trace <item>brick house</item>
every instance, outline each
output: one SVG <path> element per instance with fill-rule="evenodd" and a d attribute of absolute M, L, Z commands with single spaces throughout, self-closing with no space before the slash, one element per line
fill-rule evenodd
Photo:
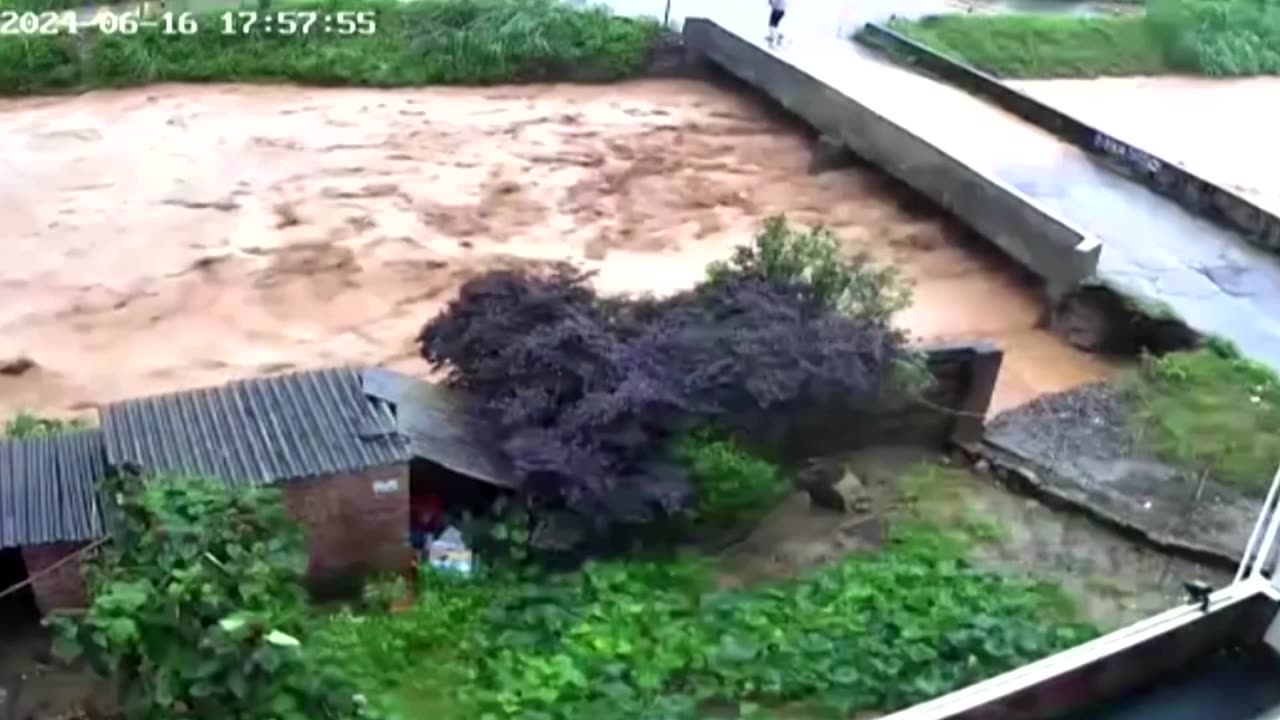
<path fill-rule="evenodd" d="M 86 599 L 78 551 L 103 534 L 103 523 L 96 485 L 106 475 L 100 431 L 82 430 L 47 437 L 0 440 L 0 590 L 30 579 L 28 588 L 7 598 L 5 623 L 29 610 L 46 613 L 53 609 L 83 607 Z"/>
<path fill-rule="evenodd" d="M 123 401 L 99 408 L 100 428 L 29 440 L 0 440 L 0 589 L 40 573 L 106 533 L 95 486 L 107 475 L 134 466 L 150 474 L 217 478 L 235 487 L 279 486 L 290 515 L 303 526 L 307 539 L 309 583 L 319 596 L 350 593 L 369 573 L 407 571 L 412 559 L 409 538 L 411 492 L 433 485 L 467 503 L 513 486 L 500 456 L 477 437 L 460 396 L 432 383 L 384 369 L 335 368 L 233 382 L 223 385 Z M 32 583 L 34 604 L 41 612 L 84 605 L 85 591 L 78 560 L 70 560 Z"/>
<path fill-rule="evenodd" d="M 303 527 L 307 537 L 309 583 L 319 595 L 350 593 L 368 573 L 407 571 L 413 558 L 409 543 L 411 474 L 437 476 L 456 486 L 479 480 L 497 485 L 502 474 L 496 456 L 472 438 L 455 396 L 435 385 L 395 372 L 378 369 L 335 368 L 233 382 L 220 386 L 126 401 L 106 406 L 99 412 L 108 470 L 135 464 L 150 473 L 218 478 L 235 486 L 280 486 L 289 512 Z"/>

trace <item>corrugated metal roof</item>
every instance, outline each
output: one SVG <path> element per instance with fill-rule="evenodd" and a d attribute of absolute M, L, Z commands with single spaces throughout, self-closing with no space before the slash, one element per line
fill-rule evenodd
<path fill-rule="evenodd" d="M 442 386 L 382 368 L 369 368 L 363 372 L 364 394 L 382 399 L 394 405 L 399 432 L 409 438 L 409 452 L 414 456 L 435 462 L 457 473 L 503 487 L 514 488 L 518 483 L 499 452 L 476 433 L 468 415 L 465 398 L 457 392 Z"/>
<path fill-rule="evenodd" d="M 80 430 L 36 438 L 0 440 L 0 548 L 54 542 L 91 540 L 103 536 L 104 528 L 95 485 L 106 475 L 101 432 L 97 430 Z"/>
<path fill-rule="evenodd" d="M 335 368 L 240 381 L 221 386 L 126 401 L 104 407 L 101 413 L 107 461 L 114 468 L 133 462 L 150 472 L 215 477 L 233 484 L 258 485 L 369 468 L 408 460 L 407 441 L 397 433 L 395 420 L 387 403 L 364 395 L 358 368 Z"/>

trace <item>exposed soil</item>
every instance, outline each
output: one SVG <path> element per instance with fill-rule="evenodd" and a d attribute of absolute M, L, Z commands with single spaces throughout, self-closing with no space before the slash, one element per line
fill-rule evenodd
<path fill-rule="evenodd" d="M 173 85 L 63 97 L 0 101 L 0 205 L 10 261 L 0 266 L 0 359 L 25 358 L 22 372 L 0 374 L 0 416 L 25 408 L 55 414 L 83 411 L 98 403 L 274 372 L 349 363 L 381 364 L 422 373 L 411 339 L 466 278 L 490 268 L 564 259 L 598 270 L 602 290 L 668 292 L 694 283 L 705 265 L 749 238 L 766 215 L 784 212 L 799 223 L 827 223 L 854 249 L 897 263 L 918 283 L 916 305 L 901 319 L 917 336 L 934 339 L 993 338 L 1008 352 L 995 404 L 1000 408 L 1108 375 L 1110 368 L 1039 329 L 1040 295 L 1002 260 L 965 241 L 964 231 L 942 215 L 906 199 L 879 172 L 855 168 L 809 175 L 810 139 L 753 101 L 702 82 L 663 80 L 611 85 L 375 90 Z"/>
<path fill-rule="evenodd" d="M 1224 565 L 1240 557 L 1261 504 L 1211 480 L 1203 482 L 1196 472 L 1166 464 L 1147 451 L 1138 440 L 1122 394 L 1106 384 L 1093 384 L 1038 399 L 996 416 L 988 425 L 986 443 L 994 450 L 993 459 L 1006 460 L 1028 471 L 1029 481 L 1045 494 L 1085 507 L 1110 521 L 1146 536 L 1156 542 L 1193 553 L 1217 556 Z"/>
<path fill-rule="evenodd" d="M 1078 514 L 1051 509 L 1032 498 L 1012 493 L 991 477 L 940 464 L 937 456 L 912 448 L 882 448 L 860 452 L 838 461 L 856 474 L 873 503 L 867 512 L 844 514 L 812 506 L 807 495 L 800 492 L 778 507 L 750 537 L 726 551 L 721 560 L 727 585 L 783 579 L 838 560 L 852 553 L 875 551 L 895 522 L 922 520 L 943 527 L 962 529 L 973 526 L 982 530 L 973 558 L 979 565 L 1000 572 L 1018 573 L 1057 583 L 1077 602 L 1083 615 L 1104 629 L 1122 626 L 1182 603 L 1183 580 L 1202 579 L 1219 588 L 1231 580 L 1223 571 L 1168 556 L 1120 536 Z"/>

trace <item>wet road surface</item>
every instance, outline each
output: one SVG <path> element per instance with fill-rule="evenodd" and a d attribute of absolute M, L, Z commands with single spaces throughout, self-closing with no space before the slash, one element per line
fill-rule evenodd
<path fill-rule="evenodd" d="M 890 63 L 840 36 L 858 23 L 894 14 L 908 16 L 935 13 L 956 6 L 946 0 L 914 0 L 904 3 L 866 2 L 854 6 L 834 0 L 797 4 L 784 21 L 791 40 L 775 52 L 795 66 L 966 163 L 1013 186 L 1052 213 L 1098 238 L 1103 246 L 1097 279 L 1149 306 L 1169 308 L 1198 331 L 1231 339 L 1246 353 L 1280 370 L 1280 316 L 1272 309 L 1280 307 L 1280 259 L 1248 243 L 1241 235 L 1191 214 L 1176 203 L 1106 169 L 1082 151 L 980 99 Z M 673 3 L 673 20 L 701 15 L 764 48 L 763 5 L 704 0 Z M 658 14 L 641 6 L 661 4 L 636 0 L 617 3 L 619 10 Z"/>

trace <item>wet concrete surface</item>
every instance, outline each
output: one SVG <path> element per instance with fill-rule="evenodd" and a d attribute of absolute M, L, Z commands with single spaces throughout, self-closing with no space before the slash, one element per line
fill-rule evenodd
<path fill-rule="evenodd" d="M 1080 150 L 976 97 L 891 63 L 842 37 L 863 22 L 895 16 L 921 16 L 964 7 L 955 0 L 882 1 L 853 4 L 832 0 L 816 0 L 791 9 L 783 24 L 789 40 L 774 52 L 794 66 L 845 94 L 952 156 L 1018 189 L 1047 211 L 1102 241 L 1103 249 L 1096 279 L 1147 305 L 1171 309 L 1198 332 L 1230 338 L 1247 354 L 1280 370 L 1280 321 L 1270 309 L 1280 307 L 1280 259 L 1252 246 L 1238 234 L 1193 215 L 1178 204 L 1108 170 Z M 764 49 L 764 7 L 719 0 L 672 2 L 672 20 L 702 15 Z M 662 16 L 664 8 L 645 10 L 648 0 L 615 0 L 617 11 Z"/>
<path fill-rule="evenodd" d="M 1280 711 L 1280 658 L 1265 646 L 1224 654 L 1186 672 L 1167 679 L 1155 687 L 1063 719 L 1070 720 L 1273 720 Z"/>
<path fill-rule="evenodd" d="M 1168 307 L 1198 331 L 1230 338 L 1247 354 L 1280 369 L 1280 320 L 1272 310 L 1280 306 L 1280 258 L 1247 242 L 1240 234 L 1194 215 L 1172 201 L 1111 172 L 1083 153 L 1071 149 L 1052 158 L 1045 156 L 1024 161 L 1001 159 L 992 164 L 994 173 L 1043 205 L 1098 238 L 1103 244 L 1097 278 L 1128 296 Z"/>
<path fill-rule="evenodd" d="M 1028 471 L 1036 493 L 1083 508 L 1108 522 L 1143 535 L 1156 544 L 1192 554 L 1218 558 L 1222 565 L 1231 565 L 1241 556 L 1258 510 L 1258 501 L 1210 480 L 1196 496 L 1200 478 L 1192 472 L 1163 463 L 1136 444 L 1123 398 L 1108 385 L 1094 384 L 1043 397 L 997 416 L 990 421 L 985 439 L 994 462 Z"/>

